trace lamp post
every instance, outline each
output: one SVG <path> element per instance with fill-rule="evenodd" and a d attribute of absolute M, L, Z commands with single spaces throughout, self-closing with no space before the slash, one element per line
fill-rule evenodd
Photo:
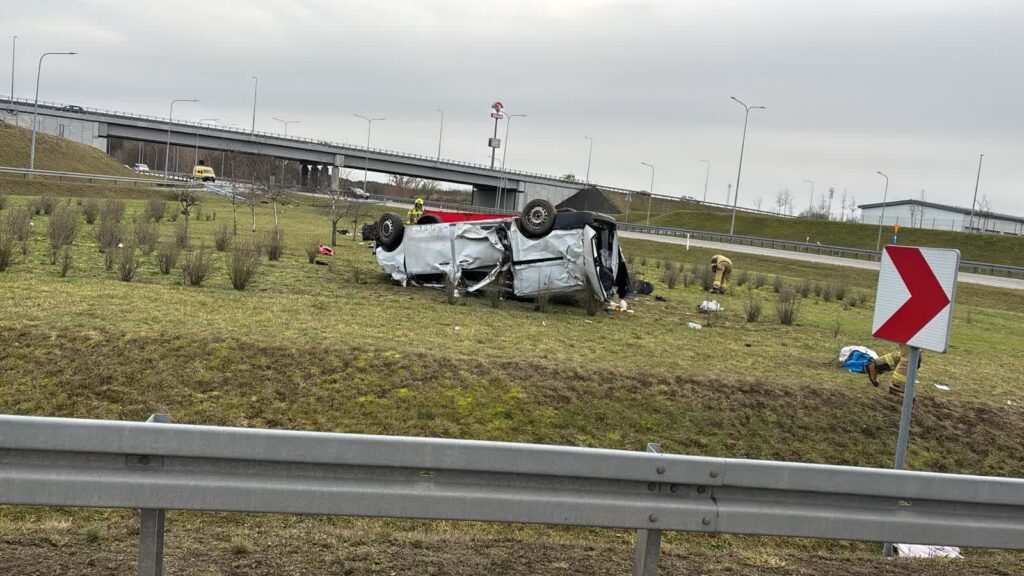
<path fill-rule="evenodd" d="M 298 120 L 283 120 L 276 117 L 272 117 L 273 120 L 277 121 L 282 123 L 284 127 L 284 136 L 287 137 L 288 133 L 288 125 L 292 123 L 302 123 Z"/>
<path fill-rule="evenodd" d="M 194 167 L 198 165 L 198 160 L 199 140 L 201 131 L 202 123 L 207 122 L 215 123 L 220 121 L 216 118 L 208 118 L 206 119 L 201 119 L 198 121 L 198 125 L 196 132 L 196 139 L 195 154 Z"/>
<path fill-rule="evenodd" d="M 48 52 L 40 56 L 37 71 L 37 78 L 32 126 L 31 144 L 30 155 L 29 169 L 34 170 L 35 151 L 37 128 L 37 124 L 38 106 L 41 68 L 44 58 L 49 55 L 73 55 L 78 54 L 75 52 Z M 31 180 L 31 173 L 26 176 Z"/>
<path fill-rule="evenodd" d="M 585 139 L 589 141 L 589 146 L 587 167 L 585 180 L 589 185 L 590 181 L 590 173 L 592 156 L 593 146 L 593 139 L 588 136 L 584 136 Z"/>
<path fill-rule="evenodd" d="M 252 114 L 252 120 L 251 131 L 254 135 L 255 129 L 256 107 L 257 100 L 258 84 L 258 77 L 254 75 L 251 77 L 254 81 L 253 109 Z"/>
<path fill-rule="evenodd" d="M 809 205 L 809 209 L 808 213 L 813 212 L 813 201 L 815 181 L 809 179 L 805 179 L 804 182 L 811 184 L 810 195 Z"/>
<path fill-rule="evenodd" d="M 443 134 L 444 126 L 444 111 L 440 108 L 435 110 L 440 113 L 440 126 L 438 142 L 438 147 L 437 160 L 439 163 L 441 159 L 442 149 Z"/>
<path fill-rule="evenodd" d="M 740 186 L 740 182 L 745 144 L 745 139 L 749 117 L 750 110 L 755 109 L 767 109 L 763 106 L 749 106 L 734 97 L 729 97 L 745 108 L 745 117 L 742 141 L 741 142 L 741 152 L 740 154 L 735 192 L 733 196 L 733 207 L 730 228 L 730 237 L 734 234 L 736 211 Z"/>
<path fill-rule="evenodd" d="M 226 176 L 225 169 L 226 152 L 222 147 L 222 161 L 220 173 L 222 178 Z M 216 123 L 225 128 L 229 128 L 236 127 L 236 124 L 227 124 L 220 122 Z"/>
<path fill-rule="evenodd" d="M 354 113 L 354 116 L 364 119 L 368 122 L 367 136 L 367 140 L 364 161 L 364 191 L 369 195 L 368 184 L 368 163 L 370 147 L 370 143 L 372 124 L 375 121 L 383 121 L 387 118 L 372 118 Z"/>
<path fill-rule="evenodd" d="M 506 123 L 506 131 L 503 145 L 504 147 L 501 168 L 502 176 L 499 182 L 499 188 L 496 200 L 497 207 L 501 208 L 501 197 L 504 192 L 505 186 L 507 183 L 507 175 L 505 167 L 509 142 L 509 135 L 511 119 L 513 117 L 521 117 L 525 118 L 528 116 L 524 114 L 509 114 L 505 113 Z"/>
<path fill-rule="evenodd" d="M 980 177 L 982 165 L 984 154 L 979 155 L 979 162 L 977 174 L 976 183 L 970 216 L 970 220 L 968 230 L 973 231 L 974 227 L 973 225 L 975 213 L 975 206 L 976 208 L 978 190 L 980 182 Z"/>
<path fill-rule="evenodd" d="M 16 43 L 18 36 L 14 34 L 12 42 L 12 55 L 11 78 L 11 86 L 10 95 L 13 102 L 14 99 L 15 72 L 15 67 L 16 59 L 15 61 L 16 51 Z"/>
<path fill-rule="evenodd" d="M 173 120 L 173 112 L 174 104 L 178 102 L 198 102 L 198 99 L 176 99 L 171 101 L 167 129 L 167 143 L 165 149 L 165 160 L 164 175 L 166 179 L 169 175 L 170 143 L 171 135 L 171 124 Z"/>
<path fill-rule="evenodd" d="M 654 182 L 655 168 L 653 165 L 646 162 L 641 162 L 641 164 L 650 168 L 651 170 L 651 176 L 650 187 L 648 193 L 648 202 L 646 224 L 649 226 L 650 215 L 652 198 L 653 196 L 653 188 Z"/>
<path fill-rule="evenodd" d="M 889 183 L 889 179 L 888 176 L 880 171 L 875 172 L 885 178 L 885 186 L 883 198 L 882 209 L 879 225 L 878 236 L 876 242 L 876 251 L 880 251 L 880 244 L 884 222 L 884 217 L 887 200 L 887 191 Z"/>
<path fill-rule="evenodd" d="M 700 161 L 706 164 L 706 176 L 704 189 L 703 202 L 707 202 L 708 183 L 709 179 L 710 167 L 710 160 L 702 160 Z"/>

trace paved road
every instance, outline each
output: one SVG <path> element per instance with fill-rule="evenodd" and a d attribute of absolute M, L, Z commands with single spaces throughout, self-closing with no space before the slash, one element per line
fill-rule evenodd
<path fill-rule="evenodd" d="M 845 258 L 766 248 L 699 240 L 690 240 L 691 246 L 721 250 L 723 253 L 736 252 L 783 258 L 815 263 L 844 266 L 877 271 L 879 267 L 879 262 Z M 1024 280 L 961 272 L 958 279 L 962 282 L 1009 289 L 1024 290 Z M 681 238 L 639 233 L 621 232 L 622 237 L 685 245 L 687 239 Z"/>

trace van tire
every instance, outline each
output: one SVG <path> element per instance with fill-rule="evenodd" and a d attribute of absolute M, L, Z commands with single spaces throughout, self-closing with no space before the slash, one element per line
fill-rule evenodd
<path fill-rule="evenodd" d="M 438 224 L 442 222 L 441 218 L 435 214 L 425 214 L 420 216 L 416 223 L 416 224 L 420 225 L 425 224 Z"/>
<path fill-rule="evenodd" d="M 383 248 L 385 252 L 392 252 L 400 245 L 404 234 L 404 224 L 400 216 L 394 213 L 384 213 L 379 219 L 377 225 L 377 243 Z"/>
<path fill-rule="evenodd" d="M 553 205 L 546 200 L 540 199 L 535 199 L 526 204 L 519 219 L 521 229 L 527 237 L 534 238 L 540 238 L 547 235 L 553 228 L 555 221 L 556 211 Z"/>

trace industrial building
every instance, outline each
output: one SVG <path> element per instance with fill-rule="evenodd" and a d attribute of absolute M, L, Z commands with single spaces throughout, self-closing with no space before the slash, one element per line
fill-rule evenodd
<path fill-rule="evenodd" d="M 957 207 L 914 199 L 907 199 L 881 203 L 865 204 L 857 206 L 861 211 L 861 221 L 866 224 L 883 224 L 887 226 L 898 224 L 902 227 L 920 228 L 959 231 L 969 231 L 1009 235 L 1024 235 L 1024 218 L 975 209 L 972 221 L 970 208 Z M 882 219 L 884 207 L 884 222 Z"/>

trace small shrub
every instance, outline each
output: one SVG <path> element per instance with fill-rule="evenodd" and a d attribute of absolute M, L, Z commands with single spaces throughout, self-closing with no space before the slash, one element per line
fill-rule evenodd
<path fill-rule="evenodd" d="M 175 242 L 178 248 L 187 250 L 190 246 L 190 236 L 188 227 L 186 222 L 182 221 L 183 222 L 178 222 L 175 228 Z"/>
<path fill-rule="evenodd" d="M 104 260 L 104 269 L 107 271 L 112 271 L 117 260 L 117 248 L 111 248 L 103 252 Z"/>
<path fill-rule="evenodd" d="M 146 219 L 155 222 L 160 222 L 166 215 L 168 203 L 163 199 L 158 197 L 148 198 L 145 211 Z"/>
<path fill-rule="evenodd" d="M 538 285 L 538 292 L 536 298 L 536 302 L 533 310 L 542 313 L 547 313 L 549 310 L 552 298 L 550 287 L 550 277 L 542 285 Z"/>
<path fill-rule="evenodd" d="M 87 198 L 82 205 L 82 211 L 87 224 L 92 225 L 97 221 L 100 213 L 100 204 L 95 198 Z"/>
<path fill-rule="evenodd" d="M 360 285 L 365 282 L 364 277 L 364 273 L 362 269 L 355 266 L 352 270 L 352 280 L 354 284 Z"/>
<path fill-rule="evenodd" d="M 820 297 L 822 296 L 823 290 L 823 286 L 819 283 L 815 283 L 813 290 L 815 296 Z"/>
<path fill-rule="evenodd" d="M 320 244 L 318 238 L 314 237 L 309 237 L 304 244 L 304 249 L 309 263 L 314 264 L 319 254 L 319 250 Z"/>
<path fill-rule="evenodd" d="M 166 215 L 166 217 L 169 221 L 173 222 L 177 222 L 179 218 L 180 214 L 180 211 L 176 210 L 171 210 L 169 214 Z"/>
<path fill-rule="evenodd" d="M 680 264 L 673 262 L 666 262 L 663 273 L 662 280 L 669 289 L 674 289 L 681 275 Z"/>
<path fill-rule="evenodd" d="M 577 300 L 580 305 L 584 308 L 588 316 L 595 316 L 600 312 L 603 307 L 603 303 L 598 298 L 595 294 L 591 281 L 587 278 L 585 282 L 584 290 L 578 295 Z M 677 276 L 681 275 L 678 264 L 675 264 L 675 273 Z M 670 265 L 675 263 L 666 263 Z"/>
<path fill-rule="evenodd" d="M 110 220 L 117 223 L 122 222 L 125 211 L 125 201 L 118 199 L 108 199 L 103 202 L 100 212 L 100 220 Z"/>
<path fill-rule="evenodd" d="M 57 205 L 52 209 L 48 224 L 48 230 L 51 264 L 56 264 L 61 248 L 72 245 L 77 235 L 78 229 L 78 221 L 77 214 L 71 207 L 64 205 Z"/>
<path fill-rule="evenodd" d="M 627 264 L 629 269 L 635 269 L 637 264 L 637 257 L 635 254 L 631 254 L 626 257 Z"/>
<path fill-rule="evenodd" d="M 826 302 L 831 302 L 834 296 L 832 283 L 827 283 L 823 285 L 821 293 L 821 298 Z"/>
<path fill-rule="evenodd" d="M 13 259 L 15 242 L 14 238 L 7 226 L 0 225 L 0 272 L 5 271 L 10 265 Z"/>
<path fill-rule="evenodd" d="M 123 241 L 123 234 L 122 227 L 120 223 L 110 218 L 105 219 L 101 217 L 98 228 L 96 228 L 96 238 L 99 251 L 105 254 L 117 248 Z"/>
<path fill-rule="evenodd" d="M 798 292 L 803 299 L 809 297 L 813 287 L 812 282 L 808 279 L 805 278 L 797 287 Z"/>
<path fill-rule="evenodd" d="M 699 283 L 701 287 L 705 291 L 709 291 L 713 287 L 715 274 L 711 269 L 710 266 L 704 266 L 698 265 L 696 269 L 698 270 L 697 283 Z"/>
<path fill-rule="evenodd" d="M 754 284 L 755 288 L 760 288 L 764 286 L 767 282 L 767 275 L 763 273 L 758 273 L 754 278 Z"/>
<path fill-rule="evenodd" d="M 136 244 L 140 247 L 144 255 L 148 256 L 155 250 L 159 240 L 159 227 L 156 223 L 152 223 L 144 219 L 140 218 L 135 221 L 134 228 L 134 235 Z"/>
<path fill-rule="evenodd" d="M 735 280 L 737 286 L 743 286 L 750 282 L 750 272 L 746 270 L 742 270 L 737 273 L 736 282 Z"/>
<path fill-rule="evenodd" d="M 841 323 L 839 318 L 837 317 L 829 324 L 828 328 L 831 335 L 833 339 L 838 338 L 841 332 Z"/>
<path fill-rule="evenodd" d="M 763 310 L 763 305 L 762 301 L 751 294 L 745 303 L 745 314 L 747 322 L 757 322 Z"/>
<path fill-rule="evenodd" d="M 640 259 L 640 266 L 642 267 L 646 267 L 648 262 L 647 258 L 646 256 L 642 256 Z"/>
<path fill-rule="evenodd" d="M 858 290 L 851 293 L 847 301 L 851 307 L 865 307 L 868 303 L 868 294 L 862 291 Z"/>
<path fill-rule="evenodd" d="M 835 299 L 840 301 L 844 300 L 847 294 L 848 288 L 848 283 L 844 280 L 837 280 L 833 285 L 833 292 Z"/>
<path fill-rule="evenodd" d="M 182 260 L 181 266 L 184 285 L 200 287 L 212 270 L 212 265 L 205 246 L 201 246 L 199 249 L 186 252 Z"/>
<path fill-rule="evenodd" d="M 222 224 L 215 229 L 214 236 L 214 247 L 219 252 L 225 252 L 231 246 L 233 239 L 231 228 L 227 224 Z"/>
<path fill-rule="evenodd" d="M 264 247 L 268 260 L 273 261 L 278 261 L 283 254 L 285 248 L 283 228 L 275 227 L 264 234 Z"/>
<path fill-rule="evenodd" d="M 240 291 L 245 289 L 254 277 L 259 265 L 260 257 L 259 249 L 252 240 L 236 242 L 233 248 L 226 256 L 228 275 L 233 288 Z"/>
<path fill-rule="evenodd" d="M 801 300 L 798 293 L 791 287 L 785 286 L 780 290 L 778 299 L 776 303 L 776 310 L 779 322 L 784 325 L 793 325 L 797 319 L 800 307 Z"/>
<path fill-rule="evenodd" d="M 38 203 L 41 213 L 47 215 L 51 215 L 56 208 L 58 203 L 57 199 L 51 196 L 43 196 L 39 198 Z"/>
<path fill-rule="evenodd" d="M 162 243 L 156 254 L 156 260 L 159 271 L 164 275 L 168 275 L 176 266 L 180 251 L 176 243 L 171 241 L 167 241 Z"/>
<path fill-rule="evenodd" d="M 774 275 L 772 279 L 772 284 L 773 290 L 776 294 L 780 294 L 785 284 L 784 278 L 780 275 Z"/>
<path fill-rule="evenodd" d="M 28 209 L 31 215 L 35 216 L 42 215 L 44 212 L 43 205 L 39 198 L 34 198 L 28 202 L 26 206 Z"/>
<path fill-rule="evenodd" d="M 13 208 L 6 214 L 6 228 L 12 239 L 12 241 L 27 242 L 31 236 L 32 224 L 32 211 L 25 206 L 20 208 Z"/>
<path fill-rule="evenodd" d="M 63 249 L 59 263 L 60 264 L 59 271 L 60 277 L 66 277 L 72 266 L 73 260 L 69 246 Z"/>
<path fill-rule="evenodd" d="M 5 207 L 6 209 L 7 202 L 7 198 L 4 194 L 0 194 L 0 211 L 2 211 Z"/>
<path fill-rule="evenodd" d="M 656 270 L 657 269 L 661 269 L 662 267 L 663 261 L 659 259 L 656 259 L 654 262 Z"/>
<path fill-rule="evenodd" d="M 118 262 L 119 276 L 122 282 L 131 282 L 137 271 L 140 263 L 136 256 L 135 246 L 128 245 L 118 250 L 119 254 Z"/>

